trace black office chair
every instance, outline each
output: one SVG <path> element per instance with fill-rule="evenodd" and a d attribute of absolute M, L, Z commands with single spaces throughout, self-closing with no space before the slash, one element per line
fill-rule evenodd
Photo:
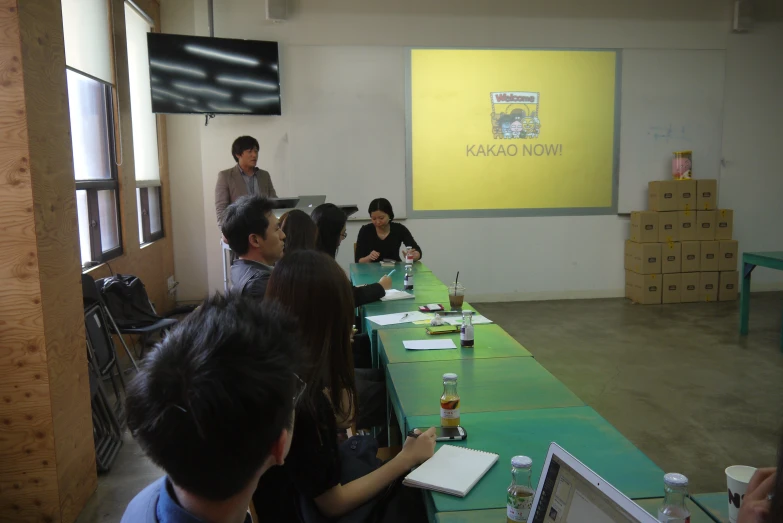
<path fill-rule="evenodd" d="M 161 336 L 177 323 L 178 319 L 160 317 L 160 319 L 151 324 L 140 326 L 127 326 L 133 324 L 132 319 L 117 317 L 116 313 L 112 316 L 113 320 L 111 326 L 113 331 L 122 340 L 123 346 L 128 347 L 122 335 L 128 335 L 133 336 L 132 341 L 134 349 L 139 358 L 143 358 L 145 349 L 153 344 L 153 338 L 156 334 Z M 95 281 L 95 286 L 99 293 L 103 294 L 106 279 L 100 279 Z M 151 301 L 147 300 L 152 311 L 156 316 L 157 314 Z M 124 325 L 119 327 L 118 323 Z"/>
<path fill-rule="evenodd" d="M 90 276 L 86 274 L 82 274 L 83 303 L 85 308 L 85 315 L 88 307 L 97 306 L 102 312 L 102 317 L 105 319 L 113 333 L 119 333 L 119 329 L 110 312 L 103 301 L 95 280 Z M 118 337 L 133 367 L 138 371 L 138 365 L 130 349 L 122 336 L 118 334 Z"/>
<path fill-rule="evenodd" d="M 122 427 L 101 385 L 101 381 L 93 365 L 89 362 L 88 367 L 92 413 L 94 443 L 96 454 L 96 463 L 98 472 L 108 472 L 113 464 L 122 445 Z"/>

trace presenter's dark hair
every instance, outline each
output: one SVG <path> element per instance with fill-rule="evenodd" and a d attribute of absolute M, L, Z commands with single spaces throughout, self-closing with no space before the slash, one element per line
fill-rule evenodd
<path fill-rule="evenodd" d="M 238 159 L 244 151 L 254 149 L 258 150 L 260 148 L 258 141 L 254 138 L 250 136 L 240 136 L 233 142 L 231 152 L 232 152 L 232 156 L 235 162 L 238 162 Z"/>
<path fill-rule="evenodd" d="M 126 400 L 128 426 L 146 455 L 166 473 L 176 485 L 201 498 L 218 501 L 230 498 L 246 488 L 265 462 L 284 429 L 291 430 L 298 386 L 295 363 L 300 360 L 297 326 L 278 305 L 232 295 L 226 298 L 216 293 L 169 333 L 145 359 L 143 367 L 129 385 Z"/>
<path fill-rule="evenodd" d="M 311 214 L 311 218 L 317 227 L 316 248 L 334 258 L 341 240 L 341 233 L 347 222 L 347 216 L 344 211 L 335 205 L 330 203 L 326 203 L 316 207 Z"/>
<path fill-rule="evenodd" d="M 280 225 L 285 235 L 285 251 L 286 255 L 299 250 L 314 250 L 316 247 L 317 228 L 309 215 L 303 211 L 298 209 L 293 209 L 280 217 Z"/>
<path fill-rule="evenodd" d="M 304 347 L 302 379 L 308 384 L 302 402 L 303 407 L 315 409 L 325 388 L 329 389 L 329 397 L 335 414 L 341 417 L 350 415 L 350 404 L 356 409 L 356 390 L 351 336 L 354 318 L 354 304 L 352 288 L 344 270 L 328 254 L 310 250 L 288 253 L 276 265 L 268 284 L 264 301 L 276 301 L 282 306 L 284 311 L 297 318 L 301 329 L 301 339 Z M 350 400 L 349 405 L 343 405 L 343 392 L 347 393 Z"/>
<path fill-rule="evenodd" d="M 394 220 L 394 214 L 391 203 L 387 199 L 383 198 L 378 198 L 373 200 L 372 200 L 368 208 L 368 214 L 372 215 L 371 214 L 376 211 L 381 211 L 387 214 L 390 220 Z"/>
<path fill-rule="evenodd" d="M 223 235 L 226 239 L 232 251 L 241 256 L 247 253 L 249 249 L 249 234 L 256 234 L 266 240 L 266 232 L 269 225 L 268 214 L 272 212 L 274 206 L 267 198 L 253 195 L 247 195 L 241 197 L 227 207 L 224 212 L 223 223 L 221 229 Z"/>

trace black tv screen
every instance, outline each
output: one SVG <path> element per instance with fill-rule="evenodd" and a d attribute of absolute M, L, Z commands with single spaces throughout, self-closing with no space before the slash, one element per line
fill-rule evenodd
<path fill-rule="evenodd" d="M 148 33 L 148 44 L 152 109 L 153 113 L 195 113 L 273 115 L 281 115 L 278 51 L 278 42 L 187 36 L 155 33 Z"/>

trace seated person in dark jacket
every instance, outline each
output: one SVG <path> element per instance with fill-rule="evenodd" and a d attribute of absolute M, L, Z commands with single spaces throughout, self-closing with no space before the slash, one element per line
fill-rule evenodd
<path fill-rule="evenodd" d="M 243 196 L 226 208 L 223 219 L 222 233 L 231 249 L 239 258 L 233 262 L 231 269 L 232 291 L 247 296 L 263 299 L 274 264 L 283 257 L 285 235 L 280 227 L 277 219 L 272 211 L 272 204 L 267 198 L 256 196 Z"/>
<path fill-rule="evenodd" d="M 316 243 L 316 248 L 334 259 L 341 243 L 347 236 L 346 230 L 347 216 L 343 210 L 331 203 L 325 203 L 315 208 L 311 213 L 311 217 L 317 228 Z M 385 291 L 391 289 L 392 281 L 388 276 L 383 276 L 378 283 L 353 288 L 355 306 L 359 307 L 379 300 L 385 296 Z"/>
<path fill-rule="evenodd" d="M 355 252 L 355 262 L 360 263 L 370 263 L 385 260 L 401 261 L 400 254 L 401 246 L 411 247 L 414 261 L 420 260 L 422 256 L 422 251 L 410 232 L 404 225 L 393 222 L 394 214 L 391 204 L 387 199 L 377 198 L 370 203 L 368 210 L 372 223 L 363 226 L 359 232 Z"/>
<path fill-rule="evenodd" d="M 291 446 L 296 405 L 306 387 L 296 374 L 296 362 L 301 359 L 297 327 L 279 307 L 236 295 L 225 298 L 217 293 L 175 328 L 158 344 L 127 389 L 127 425 L 144 452 L 166 474 L 141 491 L 129 504 L 121 523 L 192 523 L 214 521 L 249 523 L 248 505 L 261 477 L 284 463 Z"/>

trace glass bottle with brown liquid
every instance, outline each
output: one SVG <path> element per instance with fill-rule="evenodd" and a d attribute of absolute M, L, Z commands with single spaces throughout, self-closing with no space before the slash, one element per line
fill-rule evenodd
<path fill-rule="evenodd" d="M 451 373 L 447 373 L 443 375 L 443 382 L 444 390 L 440 400 L 441 410 L 441 426 L 446 427 L 455 427 L 460 426 L 460 398 L 457 392 L 457 374 Z"/>
<path fill-rule="evenodd" d="M 535 494 L 531 484 L 531 475 L 532 459 L 526 456 L 516 456 L 511 459 L 512 469 L 511 473 L 512 477 L 511 483 L 507 491 L 507 523 L 526 523 L 528 520 Z"/>

